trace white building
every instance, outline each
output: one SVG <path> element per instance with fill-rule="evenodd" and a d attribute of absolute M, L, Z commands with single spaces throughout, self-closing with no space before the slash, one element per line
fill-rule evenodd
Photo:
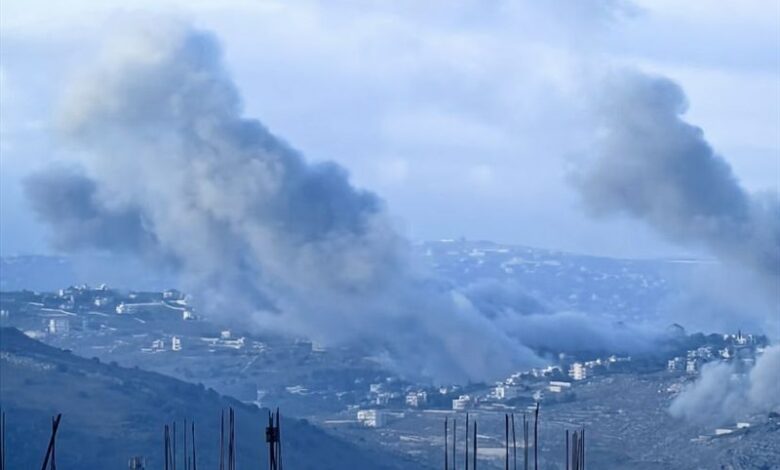
<path fill-rule="evenodd" d="M 195 320 L 195 316 L 193 311 L 189 309 L 186 309 L 182 310 L 182 319 L 185 320 Z"/>
<path fill-rule="evenodd" d="M 392 393 L 386 392 L 381 392 L 376 394 L 374 401 L 376 405 L 380 406 L 384 406 L 388 405 L 393 396 L 392 397 Z"/>
<path fill-rule="evenodd" d="M 155 351 L 161 351 L 165 349 L 165 341 L 162 339 L 157 339 L 152 342 L 151 350 Z"/>
<path fill-rule="evenodd" d="M 686 373 L 691 374 L 697 374 L 699 370 L 700 366 L 700 360 L 697 358 L 691 358 L 693 359 L 688 359 L 686 363 Z"/>
<path fill-rule="evenodd" d="M 219 342 L 221 345 L 227 348 L 238 349 L 242 349 L 245 344 L 245 338 L 243 337 L 233 339 L 225 339 Z"/>
<path fill-rule="evenodd" d="M 174 351 L 179 351 L 182 349 L 182 345 L 180 337 L 174 336 L 171 339 L 171 350 Z"/>
<path fill-rule="evenodd" d="M 458 398 L 452 400 L 452 409 L 456 411 L 462 411 L 468 409 L 472 406 L 473 401 L 471 396 L 467 395 L 462 395 Z"/>
<path fill-rule="evenodd" d="M 357 413 L 357 418 L 358 422 L 364 426 L 377 428 L 382 427 L 386 424 L 386 417 L 385 413 L 379 410 L 371 409 L 366 410 L 359 410 Z"/>
<path fill-rule="evenodd" d="M 503 400 L 508 400 L 513 399 L 519 396 L 520 388 L 512 385 L 501 384 L 496 386 L 494 390 L 494 395 L 496 399 Z"/>
<path fill-rule="evenodd" d="M 424 406 L 427 402 L 427 393 L 424 391 L 418 391 L 416 392 L 411 392 L 406 395 L 405 401 L 408 406 L 415 407 L 420 407 Z"/>
<path fill-rule="evenodd" d="M 548 391 L 555 393 L 560 393 L 571 388 L 571 383 L 562 381 L 550 381 L 548 387 Z"/>
<path fill-rule="evenodd" d="M 588 375 L 586 366 L 582 363 L 578 362 L 574 362 L 570 367 L 568 374 L 571 378 L 578 381 L 586 379 Z"/>
<path fill-rule="evenodd" d="M 667 361 L 667 370 L 670 372 L 674 372 L 681 371 L 685 369 L 686 362 L 683 357 L 676 357 Z"/>
<path fill-rule="evenodd" d="M 168 289 L 163 292 L 163 298 L 167 300 L 179 300 L 183 299 L 183 296 L 181 292 L 175 289 Z"/>
<path fill-rule="evenodd" d="M 47 333 L 54 335 L 63 335 L 68 334 L 69 330 L 69 323 L 68 319 L 64 318 L 50 318 L 47 324 Z"/>

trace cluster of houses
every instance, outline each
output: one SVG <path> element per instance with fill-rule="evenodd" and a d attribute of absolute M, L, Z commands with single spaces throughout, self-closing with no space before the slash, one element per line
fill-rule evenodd
<path fill-rule="evenodd" d="M 113 289 L 104 284 L 94 287 L 84 284 L 60 289 L 55 292 L 46 292 L 42 293 L 26 291 L 3 293 L 3 306 L 0 316 L 4 320 L 8 320 L 14 312 L 33 311 L 41 321 L 40 326 L 29 325 L 25 331 L 30 337 L 42 338 L 49 336 L 65 336 L 75 331 L 82 331 L 95 326 L 95 319 L 110 317 L 114 315 L 127 315 L 135 317 L 142 323 L 146 315 L 165 315 L 167 319 L 196 320 L 197 317 L 186 295 L 174 288 L 160 292 L 125 292 Z M 159 343 L 148 349 L 159 350 Z"/>
<path fill-rule="evenodd" d="M 385 382 L 370 384 L 368 396 L 364 408 L 357 411 L 357 422 L 365 426 L 378 428 L 386 423 L 390 407 L 401 406 L 414 409 L 451 409 L 455 411 L 465 411 L 473 409 L 494 409 L 519 406 L 528 406 L 543 400 L 564 401 L 574 399 L 574 384 L 598 374 L 601 369 L 606 370 L 618 363 L 630 362 L 631 358 L 612 355 L 606 358 L 600 358 L 589 361 L 565 363 L 514 373 L 502 381 L 497 382 L 491 387 L 473 387 L 465 388 L 454 386 L 431 387 L 427 389 L 408 387 L 404 388 L 402 384 L 389 379 Z"/>
<path fill-rule="evenodd" d="M 667 365 L 667 371 L 674 373 L 686 373 L 692 375 L 697 375 L 704 364 L 713 361 L 739 361 L 749 367 L 755 360 L 755 356 L 760 347 L 760 339 L 752 335 L 743 335 L 740 330 L 737 334 L 723 334 L 722 348 L 710 345 L 698 347 L 687 351 L 685 356 L 678 356 L 668 360 Z"/>

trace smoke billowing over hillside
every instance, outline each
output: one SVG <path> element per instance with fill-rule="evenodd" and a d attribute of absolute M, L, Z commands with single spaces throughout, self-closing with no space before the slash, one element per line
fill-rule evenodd
<path fill-rule="evenodd" d="M 53 168 L 28 179 L 27 193 L 37 214 L 52 226 L 53 244 L 63 249 L 93 248 L 132 253 L 177 269 L 197 295 L 197 300 L 209 312 L 233 317 L 234 321 L 310 337 L 326 344 L 356 340 L 373 346 L 401 373 L 445 380 L 485 379 L 499 376 L 517 366 L 535 364 L 539 359 L 471 307 L 454 302 L 449 291 L 439 288 L 412 264 L 408 242 L 393 229 L 379 197 L 352 185 L 345 170 L 332 162 L 310 163 L 258 121 L 242 117 L 241 98 L 221 63 L 219 44 L 210 34 L 168 24 L 117 38 L 106 49 L 98 68 L 85 72 L 66 95 L 60 121 L 64 137 L 79 155 L 80 166 Z"/>
<path fill-rule="evenodd" d="M 595 214 L 622 214 L 640 219 L 670 240 L 683 244 L 705 247 L 723 263 L 730 277 L 750 276 L 751 283 L 740 283 L 739 297 L 744 299 L 732 313 L 739 319 L 759 315 L 766 333 L 776 341 L 778 337 L 780 298 L 780 200 L 776 193 L 750 194 L 741 186 L 728 163 L 716 153 L 704 138 L 702 130 L 684 121 L 681 117 L 688 105 L 682 89 L 668 79 L 635 73 L 622 73 L 608 81 L 597 107 L 601 134 L 594 159 L 586 163 L 573 178 L 588 208 Z M 759 358 L 752 370 L 745 374 L 728 365 L 718 364 L 705 368 L 700 379 L 677 398 L 670 409 L 675 415 L 697 420 L 718 421 L 732 419 L 742 413 L 776 409 L 779 403 L 765 391 L 780 386 L 777 345 Z M 720 283 L 716 289 L 727 292 L 735 289 L 733 280 Z M 762 299 L 758 304 L 748 299 Z M 700 303 L 696 308 L 708 308 Z"/>

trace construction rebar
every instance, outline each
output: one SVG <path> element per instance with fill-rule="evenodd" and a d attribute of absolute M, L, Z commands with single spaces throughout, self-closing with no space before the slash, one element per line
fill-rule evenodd
<path fill-rule="evenodd" d="M 466 422 L 465 445 L 465 470 L 469 470 L 469 429 L 470 431 L 469 424 L 469 414 L 467 411 L 466 416 Z"/>
<path fill-rule="evenodd" d="M 176 470 L 176 424 L 175 419 L 172 425 L 172 454 L 171 452 L 172 460 L 172 470 Z"/>
<path fill-rule="evenodd" d="M 168 425 L 165 425 L 164 428 L 163 438 L 164 448 L 163 457 L 164 455 L 164 464 L 163 466 L 164 470 L 169 470 L 169 454 L 168 456 L 169 448 L 169 436 Z"/>
<path fill-rule="evenodd" d="M 523 435 L 524 443 L 524 470 L 529 470 L 529 423 L 525 412 L 523 415 L 523 429 L 524 437 Z"/>
<path fill-rule="evenodd" d="M 517 470 L 517 449 L 516 440 L 515 421 L 514 412 L 511 415 L 511 424 L 512 446 L 513 470 Z"/>
<path fill-rule="evenodd" d="M 477 470 L 477 451 L 478 447 L 477 440 L 477 422 L 475 419 L 474 423 L 473 442 L 473 459 L 472 464 L 473 470 Z"/>
<path fill-rule="evenodd" d="M 235 438 L 235 419 L 234 410 L 230 406 L 229 411 L 228 453 L 228 470 L 236 470 Z"/>
<path fill-rule="evenodd" d="M 457 437 L 457 433 L 456 429 L 457 421 L 456 419 L 453 419 L 453 426 L 452 449 L 452 466 L 453 470 L 456 470 L 456 449 Z"/>
<path fill-rule="evenodd" d="M 190 470 L 189 466 L 188 441 L 188 430 L 187 421 L 185 417 L 184 422 L 184 434 L 183 461 L 185 470 Z"/>
<path fill-rule="evenodd" d="M 6 451 L 5 440 L 6 442 L 5 411 L 0 410 L 0 470 L 5 470 Z"/>
<path fill-rule="evenodd" d="M 509 470 L 509 415 L 505 413 L 505 470 Z"/>
<path fill-rule="evenodd" d="M 278 470 L 282 470 L 283 466 L 282 461 L 282 453 L 280 419 L 280 411 L 278 407 L 276 410 L 276 430 L 277 452 L 277 456 Z"/>
<path fill-rule="evenodd" d="M 540 403 L 537 401 L 535 410 L 534 427 L 534 470 L 538 470 L 538 425 L 539 411 Z"/>
<path fill-rule="evenodd" d="M 46 470 L 47 465 L 51 462 L 51 466 L 50 469 L 56 469 L 56 464 L 55 462 L 56 458 L 55 451 L 56 435 L 58 430 L 62 415 L 58 414 L 55 418 L 52 419 L 52 429 L 50 439 L 41 469 L 42 470 Z"/>
<path fill-rule="evenodd" d="M 192 450 L 192 470 L 197 470 L 197 463 L 196 465 L 197 459 L 196 449 L 195 432 L 195 426 L 194 419 L 191 423 L 191 428 Z"/>
<path fill-rule="evenodd" d="M 564 453 L 565 459 L 565 470 L 569 470 L 569 431 L 565 429 L 565 455 Z"/>
<path fill-rule="evenodd" d="M 224 409 L 221 410 L 220 434 L 219 462 L 219 470 L 225 470 L 224 465 L 224 419 L 225 421 L 224 413 Z"/>
<path fill-rule="evenodd" d="M 448 445 L 448 417 L 445 417 L 444 428 L 444 470 L 449 470 L 448 453 L 449 452 Z"/>

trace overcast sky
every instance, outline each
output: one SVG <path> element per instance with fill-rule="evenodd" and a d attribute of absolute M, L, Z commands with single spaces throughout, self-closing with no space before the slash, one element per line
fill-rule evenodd
<path fill-rule="evenodd" d="M 750 191 L 778 190 L 780 183 L 780 3 L 762 0 L 707 1 L 643 0 L 630 3 L 617 0 L 483 1 L 221 1 L 53 2 L 41 0 L 1 0 L 0 5 L 0 248 L 2 255 L 49 252 L 44 228 L 38 225 L 21 194 L 20 181 L 32 171 L 69 158 L 56 135 L 57 101 L 63 87 L 91 62 L 102 41 L 116 29 L 151 16 L 168 16 L 214 32 L 221 42 L 227 65 L 243 95 L 246 116 L 256 117 L 313 161 L 335 160 L 349 170 L 355 184 L 381 195 L 401 230 L 414 239 L 465 237 L 616 256 L 699 255 L 695 247 L 671 246 L 639 222 L 619 218 L 591 219 L 569 183 L 571 168 L 587 155 L 597 129 L 588 111 L 588 99 L 608 71 L 629 66 L 671 78 L 683 87 L 691 104 L 685 119 L 703 129 L 707 139 L 732 166 L 742 185 Z"/>

